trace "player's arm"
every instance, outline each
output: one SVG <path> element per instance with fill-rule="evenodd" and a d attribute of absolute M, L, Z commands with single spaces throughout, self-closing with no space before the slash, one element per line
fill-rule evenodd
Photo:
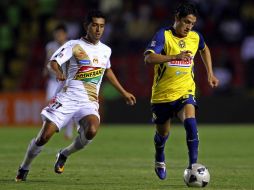
<path fill-rule="evenodd" d="M 49 70 L 55 74 L 57 80 L 62 81 L 66 80 L 66 78 L 61 68 L 61 65 L 67 61 L 72 57 L 73 53 L 72 49 L 73 45 L 73 41 L 69 41 L 63 45 L 57 50 L 55 52 L 52 56 L 49 63 L 48 64 Z"/>
<path fill-rule="evenodd" d="M 219 83 L 219 81 L 214 75 L 212 67 L 212 63 L 211 54 L 209 49 L 207 45 L 205 45 L 204 49 L 203 49 L 199 51 L 203 62 L 206 68 L 208 78 L 208 82 L 211 87 L 217 87 Z"/>
<path fill-rule="evenodd" d="M 136 103 L 136 99 L 135 96 L 125 90 L 119 82 L 111 68 L 108 68 L 107 70 L 106 68 L 105 75 L 110 82 L 119 92 L 124 98 L 127 104 L 132 105 L 133 105 Z"/>
<path fill-rule="evenodd" d="M 161 52 L 165 52 L 165 37 L 164 32 L 165 34 L 165 28 L 163 28 L 156 32 L 156 33 L 152 40 L 149 44 L 144 53 L 144 60 L 147 65 L 151 65 L 162 64 L 166 62 L 169 62 L 173 60 L 187 60 L 191 59 L 191 52 L 189 51 L 183 51 L 178 54 L 174 55 L 166 55 Z"/>
<path fill-rule="evenodd" d="M 62 81 L 66 80 L 66 77 L 64 75 L 62 70 L 60 66 L 57 62 L 58 61 L 53 60 L 49 62 L 48 65 L 49 68 L 51 72 L 52 72 L 56 75 L 56 79 L 60 81 Z"/>
<path fill-rule="evenodd" d="M 186 61 L 191 59 L 191 51 L 183 51 L 179 54 L 175 55 L 164 55 L 155 53 L 151 51 L 146 51 L 144 60 L 147 65 L 153 65 L 160 64 L 174 60 L 186 60 Z"/>

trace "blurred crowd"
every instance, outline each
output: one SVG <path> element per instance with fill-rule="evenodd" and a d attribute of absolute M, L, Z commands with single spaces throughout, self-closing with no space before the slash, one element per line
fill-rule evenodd
<path fill-rule="evenodd" d="M 102 41 L 107 44 L 112 48 L 113 52 L 111 61 L 117 75 L 124 85 L 138 97 L 149 97 L 152 80 L 153 69 L 144 65 L 143 56 L 143 52 L 151 38 L 160 27 L 172 25 L 174 18 L 174 14 L 173 10 L 180 1 L 174 0 L 162 0 L 158 1 L 146 0 L 136 1 L 132 0 L 22 0 L 1 0 L 0 5 L 1 16 L 0 21 L 0 89 L 2 92 L 7 91 L 28 91 L 41 90 L 45 89 L 46 79 L 43 75 L 43 71 L 45 64 L 45 46 L 48 41 L 52 40 L 52 32 L 56 25 L 63 22 L 67 27 L 68 35 L 69 39 L 75 39 L 80 37 L 83 33 L 82 22 L 88 10 L 97 8 L 101 10 L 108 16 L 108 21 Z M 247 95 L 254 96 L 254 0 L 208 0 L 204 1 L 200 0 L 195 0 L 198 6 L 199 12 L 198 22 L 195 28 L 202 33 L 211 50 L 212 54 L 215 75 L 220 79 L 221 83 L 220 87 L 214 91 L 208 88 L 206 78 L 205 68 L 201 63 L 199 56 L 196 57 L 195 75 L 198 86 L 198 92 L 204 96 L 208 96 L 213 94 L 220 95 Z M 105 93 L 113 96 L 108 89 L 107 84 L 105 84 Z"/>

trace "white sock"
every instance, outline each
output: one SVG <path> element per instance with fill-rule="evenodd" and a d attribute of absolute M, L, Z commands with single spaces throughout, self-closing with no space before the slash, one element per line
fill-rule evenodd
<path fill-rule="evenodd" d="M 80 150 L 81 149 L 82 149 L 87 145 L 93 141 L 91 140 L 87 140 L 84 134 L 85 133 L 81 133 L 82 135 L 77 136 L 72 143 L 73 144 L 71 144 L 67 147 L 62 150 L 61 153 L 62 154 L 67 157 L 71 154 Z"/>
<path fill-rule="evenodd" d="M 32 139 L 28 147 L 23 161 L 21 165 L 21 167 L 22 169 L 29 170 L 31 163 L 36 156 L 40 153 L 43 147 L 44 146 L 37 146 L 35 143 L 35 139 L 36 138 Z"/>

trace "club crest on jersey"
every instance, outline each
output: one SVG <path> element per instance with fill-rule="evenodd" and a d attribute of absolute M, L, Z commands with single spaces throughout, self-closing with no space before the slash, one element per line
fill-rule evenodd
<path fill-rule="evenodd" d="M 178 46 L 181 48 L 185 48 L 186 44 L 185 44 L 184 40 L 181 40 L 178 42 Z"/>
<path fill-rule="evenodd" d="M 98 58 L 93 58 L 93 62 L 94 64 L 98 64 L 99 60 L 98 62 Z"/>

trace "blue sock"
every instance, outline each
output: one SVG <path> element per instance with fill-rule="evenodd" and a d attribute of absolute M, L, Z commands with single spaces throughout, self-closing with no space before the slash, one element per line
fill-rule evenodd
<path fill-rule="evenodd" d="M 168 138 L 169 134 L 167 136 L 163 136 L 156 132 L 155 136 L 154 137 L 155 150 L 156 150 L 155 158 L 157 162 L 164 162 L 165 158 L 164 154 L 164 150 L 165 144 Z"/>
<path fill-rule="evenodd" d="M 196 119 L 194 118 L 188 118 L 184 120 L 184 125 L 186 132 L 186 138 L 188 150 L 189 158 L 189 166 L 190 168 L 193 163 L 197 163 L 198 155 L 198 147 L 199 143 L 198 132 L 197 128 Z"/>

